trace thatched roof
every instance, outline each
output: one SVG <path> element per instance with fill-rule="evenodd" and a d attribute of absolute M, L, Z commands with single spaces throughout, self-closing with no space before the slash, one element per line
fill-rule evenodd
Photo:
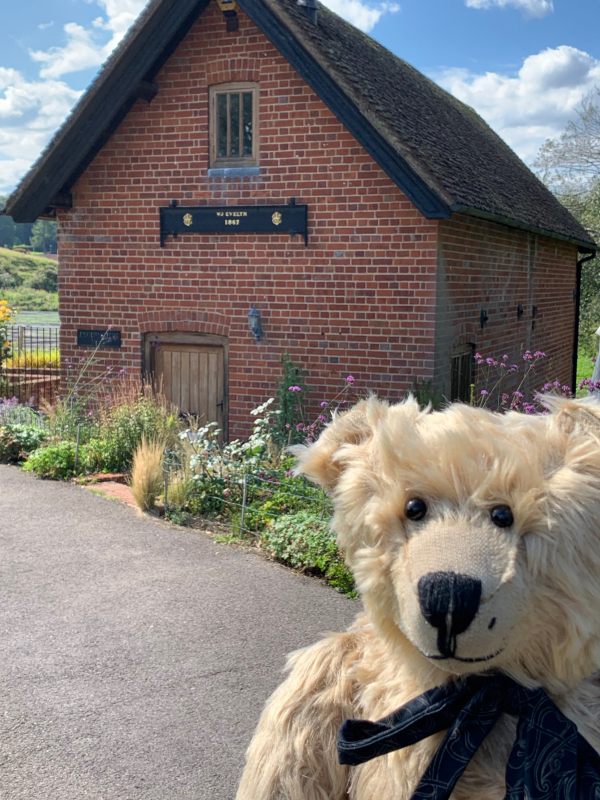
<path fill-rule="evenodd" d="M 239 7 L 249 16 L 427 218 L 447 218 L 457 211 L 574 242 L 584 251 L 595 251 L 595 244 L 587 232 L 477 114 L 398 57 L 319 4 L 316 25 L 297 0 L 238 0 Z M 160 68 L 207 5 L 209 0 L 152 0 L 39 159 L 7 202 L 6 210 L 18 221 L 30 221 L 47 213 L 64 198 L 79 175 L 110 136 L 137 98 L 147 94 Z"/>

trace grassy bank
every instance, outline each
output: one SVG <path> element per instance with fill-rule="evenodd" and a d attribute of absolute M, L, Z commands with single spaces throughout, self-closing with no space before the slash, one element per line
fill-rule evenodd
<path fill-rule="evenodd" d="M 33 311 L 57 311 L 58 307 L 57 279 L 58 269 L 58 262 L 41 254 L 23 253 L 5 248 L 0 248 L 0 296 L 7 299 L 12 308 L 18 312 L 22 310 Z"/>

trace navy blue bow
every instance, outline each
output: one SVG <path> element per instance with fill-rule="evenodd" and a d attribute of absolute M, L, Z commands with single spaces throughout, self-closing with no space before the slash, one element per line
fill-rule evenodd
<path fill-rule="evenodd" d="M 338 735 L 338 755 L 341 764 L 356 765 L 398 749 L 412 745 L 442 730 L 448 731 L 412 796 L 412 800 L 447 800 L 471 759 L 500 716 L 505 713 L 518 718 L 516 738 L 507 764 L 505 800 L 600 800 L 600 756 L 578 732 L 575 724 L 565 717 L 542 689 L 528 690 L 504 675 L 492 674 L 484 676 L 471 676 L 428 691 L 379 722 L 351 720 L 345 722 Z"/>

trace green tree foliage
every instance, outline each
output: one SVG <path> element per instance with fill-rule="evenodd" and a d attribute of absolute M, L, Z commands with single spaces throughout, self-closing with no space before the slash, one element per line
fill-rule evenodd
<path fill-rule="evenodd" d="M 31 246 L 34 251 L 46 253 L 56 253 L 57 249 L 56 222 L 46 220 L 37 220 L 33 225 L 30 241 Z"/>
<path fill-rule="evenodd" d="M 56 238 L 56 223 L 52 221 L 40 220 L 34 223 L 15 223 L 11 217 L 0 214 L 0 247 L 6 247 L 10 248 L 20 245 L 24 245 L 38 251 L 49 253 L 56 253 L 57 249 Z M 0 195 L 0 211 L 4 206 L 7 198 Z"/>
<path fill-rule="evenodd" d="M 562 202 L 600 244 L 600 87 L 596 87 L 583 101 L 575 115 L 558 138 L 546 142 L 541 149 L 535 165 L 540 176 Z M 579 325 L 580 344 L 585 353 L 595 358 L 598 350 L 598 340 L 594 333 L 600 326 L 600 258 L 595 258 L 582 265 L 581 307 Z"/>
<path fill-rule="evenodd" d="M 5 247 L 12 247 L 15 242 L 15 224 L 12 218 L 4 215 L 0 215 L 0 246 Z M 3 204 L 3 198 L 0 197 L 0 208 Z"/>

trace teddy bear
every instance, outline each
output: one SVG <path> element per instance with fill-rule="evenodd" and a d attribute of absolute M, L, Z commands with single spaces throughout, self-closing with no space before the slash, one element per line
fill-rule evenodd
<path fill-rule="evenodd" d="M 453 403 L 440 412 L 421 408 L 414 398 L 392 405 L 373 396 L 334 418 L 314 444 L 295 448 L 299 472 L 330 492 L 335 510 L 332 525 L 365 607 L 348 631 L 332 634 L 289 656 L 289 675 L 269 699 L 249 748 L 236 800 L 401 800 L 450 797 L 454 800 L 600 798 L 600 602 L 600 404 L 594 401 L 548 399 L 546 414 L 497 413 L 483 408 Z M 587 779 L 575 773 L 587 758 Z M 450 778 L 445 768 L 463 761 Z"/>

